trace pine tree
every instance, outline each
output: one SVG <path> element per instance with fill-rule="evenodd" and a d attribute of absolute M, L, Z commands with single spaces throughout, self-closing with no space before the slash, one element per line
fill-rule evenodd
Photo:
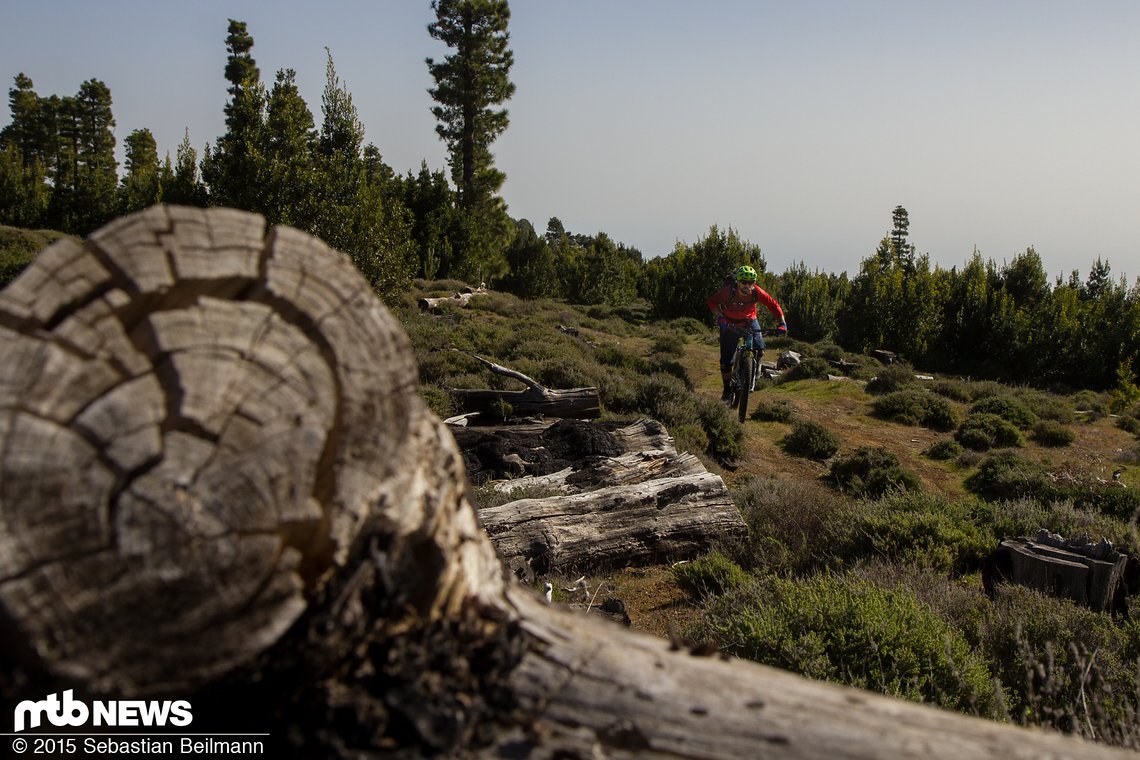
<path fill-rule="evenodd" d="M 152 133 L 147 129 L 140 129 L 132 132 L 125 140 L 125 161 L 126 173 L 121 184 L 119 205 L 120 213 L 128 213 L 146 208 L 158 202 L 161 197 L 156 141 Z"/>
<path fill-rule="evenodd" d="M 168 168 L 163 171 L 169 177 L 163 181 L 163 200 L 167 203 L 203 207 L 207 205 L 207 189 L 199 177 L 197 153 L 190 143 L 188 128 L 177 149 L 174 167 L 169 167 L 169 155 L 166 161 Z"/>
<path fill-rule="evenodd" d="M 456 274 L 489 279 L 506 272 L 504 250 L 514 229 L 502 199 L 496 196 L 506 177 L 494 167 L 490 145 L 509 125 L 508 111 L 497 107 L 513 95 L 516 86 L 508 79 L 514 56 L 508 47 L 510 10 L 506 0 L 434 0 L 432 4 L 437 20 L 428 27 L 429 34 L 455 51 L 439 62 L 428 57 L 427 64 L 436 86 L 428 91 L 437 104 L 432 110 L 438 121 L 437 133 L 448 146 L 452 179 L 456 186 L 462 216 L 458 230 L 463 251 Z"/>
<path fill-rule="evenodd" d="M 225 70 L 231 98 L 225 107 L 227 132 L 219 138 L 213 150 L 206 149 L 202 165 L 203 178 L 209 189 L 211 205 L 225 205 L 248 210 L 258 210 L 264 201 L 259 191 L 259 172 L 263 158 L 261 154 L 266 106 L 266 92 L 260 81 L 260 73 L 250 52 L 254 44 L 253 38 L 247 31 L 246 23 L 230 19 L 226 44 L 229 53 Z"/>

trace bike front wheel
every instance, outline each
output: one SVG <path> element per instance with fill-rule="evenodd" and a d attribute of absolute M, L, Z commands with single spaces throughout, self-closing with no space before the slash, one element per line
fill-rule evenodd
<path fill-rule="evenodd" d="M 745 350 L 740 352 L 736 367 L 736 373 L 737 395 L 736 402 L 738 410 L 738 419 L 742 423 L 746 420 L 748 401 L 752 380 L 753 358 L 751 351 Z"/>

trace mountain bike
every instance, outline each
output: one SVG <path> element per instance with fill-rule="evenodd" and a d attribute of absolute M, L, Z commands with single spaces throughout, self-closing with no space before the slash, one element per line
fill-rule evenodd
<path fill-rule="evenodd" d="M 728 406 L 738 410 L 738 419 L 742 424 L 746 418 L 749 394 L 755 389 L 755 383 L 759 368 L 759 361 L 754 344 L 754 337 L 750 329 L 739 332 L 730 371 L 730 380 L 731 400 Z"/>

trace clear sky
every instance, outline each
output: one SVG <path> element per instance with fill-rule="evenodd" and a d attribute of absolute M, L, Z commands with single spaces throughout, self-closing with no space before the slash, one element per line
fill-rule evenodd
<path fill-rule="evenodd" d="M 1051 277 L 1079 269 L 1083 278 L 1099 256 L 1118 274 L 1140 275 L 1140 3 L 1129 0 L 794 0 L 515 0 L 510 27 L 517 92 L 507 105 L 512 123 L 491 149 L 508 178 L 502 192 L 512 217 L 529 219 L 540 233 L 554 215 L 573 233 L 604 233 L 653 257 L 705 236 L 711 224 L 731 227 L 760 247 L 774 272 L 801 260 L 811 269 L 853 273 L 889 231 L 895 205 L 908 208 L 911 243 L 945 268 L 966 262 L 974 249 L 1000 263 L 1034 245 Z M 111 89 L 119 145 L 132 130 L 147 127 L 172 156 L 186 128 L 198 152 L 224 132 L 226 19 L 245 20 L 255 40 L 254 57 L 268 85 L 279 68 L 291 68 L 318 123 L 327 47 L 365 125 L 367 137 L 397 172 L 446 168 L 444 147 L 435 134 L 425 58 L 447 55 L 425 30 L 434 17 L 428 0 L 226 0 L 15 0 L 6 4 L 0 36 L 0 72 L 9 87 L 17 73 L 26 73 L 41 96 L 74 94 L 85 79 L 102 79 Z M 11 121 L 5 104 L 0 123 Z"/>

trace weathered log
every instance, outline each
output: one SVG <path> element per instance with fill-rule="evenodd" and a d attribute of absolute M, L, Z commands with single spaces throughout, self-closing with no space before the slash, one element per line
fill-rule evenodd
<path fill-rule="evenodd" d="M 528 475 L 508 480 L 492 482 L 492 487 L 499 492 L 508 493 L 525 489 L 544 489 L 555 490 L 565 493 L 578 493 L 607 486 L 630 485 L 656 479 L 695 476 L 706 472 L 705 467 L 696 456 L 688 453 L 672 453 L 661 451 L 644 451 L 613 457 L 591 457 L 578 464 L 547 475 Z"/>
<path fill-rule="evenodd" d="M 443 297 L 427 297 L 419 299 L 418 305 L 421 310 L 435 311 L 439 311 L 444 304 L 452 305 L 458 308 L 464 308 L 468 306 L 470 301 L 474 296 L 484 295 L 488 292 L 482 286 L 478 288 L 474 288 L 467 287 L 451 296 Z"/>
<path fill-rule="evenodd" d="M 1042 530 L 1035 539 L 1023 537 L 1002 540 L 985 564 L 983 578 L 988 592 L 993 593 L 996 582 L 1012 582 L 1086 606 L 1095 611 L 1122 611 L 1125 604 L 1124 582 L 1131 558 L 1114 550 L 1106 540 L 1092 545 L 1086 537 L 1067 540 Z"/>
<path fill-rule="evenodd" d="M 528 387 L 520 391 L 505 391 L 485 389 L 449 389 L 462 412 L 481 412 L 486 418 L 500 420 L 512 417 L 540 416 L 561 418 L 590 419 L 600 416 L 600 401 L 597 389 L 593 387 L 569 389 L 548 389 L 524 374 L 497 364 L 481 357 L 474 356 L 493 372 L 521 381 Z"/>
<path fill-rule="evenodd" d="M 268 729 L 273 756 L 680 757 L 1115 758 L 1129 754 L 1053 734 L 1025 730 L 798 677 L 754 664 L 693 657 L 660 640 L 549 607 L 505 577 L 464 490 L 461 459 L 450 433 L 418 400 L 411 350 L 399 329 L 346 259 L 310 237 L 281 228 L 265 233 L 262 219 L 242 212 L 154 208 L 109 225 L 84 244 L 57 243 L 0 294 L 0 573 L 0 690 L 6 705 L 68 688 L 110 699 L 126 694 L 168 695 L 191 701 L 195 731 Z"/>
<path fill-rule="evenodd" d="M 528 582 L 537 576 L 586 570 L 595 571 L 619 566 L 656 564 L 690 558 L 711 549 L 718 542 L 742 537 L 747 529 L 720 476 L 705 472 L 694 476 L 659 479 L 633 485 L 614 486 L 576 494 L 538 499 L 523 499 L 479 510 L 479 516 L 497 551 L 512 572 Z"/>

